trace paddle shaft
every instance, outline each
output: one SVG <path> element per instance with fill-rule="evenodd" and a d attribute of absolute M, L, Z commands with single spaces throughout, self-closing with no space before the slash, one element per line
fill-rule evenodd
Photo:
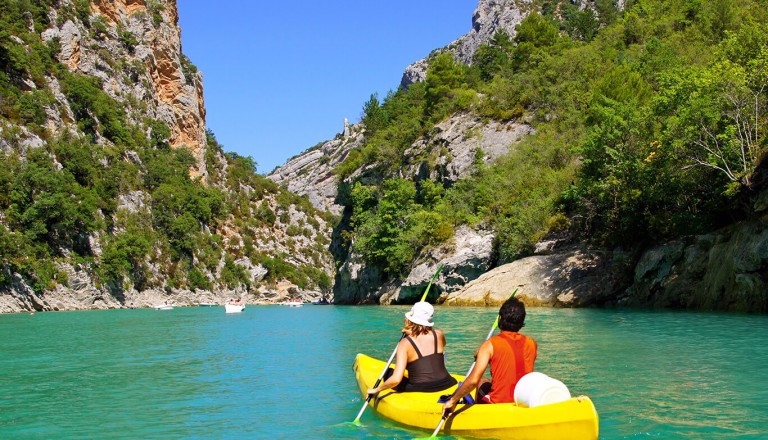
<path fill-rule="evenodd" d="M 430 438 L 436 437 L 439 432 L 450 414 L 451 413 L 445 410 L 436 428 L 433 432 Z M 490 339 L 498 326 L 499 317 L 498 314 L 492 327 L 484 341 Z M 465 377 L 465 381 L 472 372 L 476 364 L 476 359 L 471 365 Z M 510 298 L 514 297 L 518 290 L 519 289 L 515 289 L 515 291 L 511 294 Z"/>
<path fill-rule="evenodd" d="M 385 375 L 387 370 L 391 364 L 396 355 L 399 342 L 407 335 L 403 332 L 396 346 L 379 377 L 375 383 L 373 388 L 378 387 L 382 381 Z M 437 270 L 430 280 L 420 300 L 422 302 L 426 300 L 430 288 L 433 282 L 442 269 L 443 264 L 440 264 Z M 365 400 L 363 405 L 353 423 L 358 423 L 367 407 L 372 395 L 369 394 Z"/>
<path fill-rule="evenodd" d="M 375 383 L 373 388 L 378 387 L 386 373 L 387 369 L 392 362 L 397 352 L 397 344 L 395 348 L 386 364 L 384 369 L 379 377 Z M 368 403 L 373 395 L 369 394 L 365 400 L 363 405 L 353 423 L 358 422 L 367 407 Z M 403 332 L 399 341 L 403 339 L 406 335 Z"/>

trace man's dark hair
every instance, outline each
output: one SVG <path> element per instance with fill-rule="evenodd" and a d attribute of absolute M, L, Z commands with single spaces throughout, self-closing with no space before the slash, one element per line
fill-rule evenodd
<path fill-rule="evenodd" d="M 524 304 L 513 296 L 504 302 L 499 311 L 499 321 L 498 326 L 503 331 L 511 331 L 516 332 L 520 330 L 525 324 L 524 324 L 526 313 Z"/>

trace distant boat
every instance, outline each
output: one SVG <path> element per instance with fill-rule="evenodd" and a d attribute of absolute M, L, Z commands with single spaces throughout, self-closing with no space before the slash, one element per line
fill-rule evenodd
<path fill-rule="evenodd" d="M 198 303 L 199 308 L 200 307 L 213 307 L 218 305 L 217 303 L 213 302 L 202 302 Z"/>
<path fill-rule="evenodd" d="M 163 305 L 158 305 L 154 307 L 157 310 L 171 310 L 175 307 L 173 305 L 167 304 L 161 304 Z"/>
<path fill-rule="evenodd" d="M 239 313 L 243 312 L 245 308 L 245 304 L 236 304 L 229 303 L 225 304 L 225 313 L 229 314 L 234 313 Z"/>
<path fill-rule="evenodd" d="M 322 299 L 312 302 L 313 305 L 327 305 L 332 304 L 327 300 L 325 299 Z"/>
<path fill-rule="evenodd" d="M 297 299 L 295 300 L 285 301 L 279 304 L 284 305 L 286 305 L 292 307 L 299 307 L 303 306 L 303 302 L 301 300 Z"/>

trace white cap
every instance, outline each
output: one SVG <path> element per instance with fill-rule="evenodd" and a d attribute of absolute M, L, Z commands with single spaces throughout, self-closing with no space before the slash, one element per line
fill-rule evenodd
<path fill-rule="evenodd" d="M 409 312 L 405 313 L 405 317 L 410 321 L 416 324 L 424 326 L 433 326 L 432 317 L 433 317 L 434 309 L 432 305 L 427 302 L 418 302 L 414 304 Z"/>

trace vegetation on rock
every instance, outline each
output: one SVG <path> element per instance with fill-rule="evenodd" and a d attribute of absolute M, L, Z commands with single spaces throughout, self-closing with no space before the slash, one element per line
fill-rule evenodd
<path fill-rule="evenodd" d="M 130 95 L 119 99 L 105 91 L 115 86 L 61 64 L 57 59 L 61 48 L 57 38 L 43 44 L 41 32 L 70 20 L 90 29 L 91 49 L 102 66 L 124 66 L 131 86 L 140 86 L 139 76 L 146 75 L 145 61 L 122 59 L 104 49 L 114 34 L 128 55 L 143 41 L 129 32 L 118 22 L 112 30 L 102 16 L 93 15 L 88 1 L 64 2 L 0 1 L 0 290 L 8 290 L 19 276 L 38 293 L 68 283 L 63 265 L 85 271 L 96 286 L 117 294 L 126 289 L 251 289 L 287 280 L 301 288 L 330 289 L 330 278 L 322 268 L 331 266 L 327 250 L 315 244 L 327 241 L 328 217 L 314 209 L 306 199 L 290 194 L 257 173 L 254 159 L 225 152 L 211 131 L 207 133 L 206 178 L 196 177 L 189 171 L 199 165 L 188 148 L 170 148 L 171 128 L 164 123 L 143 115 L 147 104 Z M 272 239 L 298 222 L 307 225 L 291 247 Z M 163 20 L 163 2 L 148 2 L 149 11 L 155 27 Z M 196 69 L 189 59 L 179 54 L 185 77 L 191 79 Z M 265 274 L 254 274 L 250 270 L 260 265 Z M 62 23 L 49 23 L 52 16 Z"/>
<path fill-rule="evenodd" d="M 340 198 L 352 214 L 347 241 L 368 263 L 383 268 L 392 278 L 403 275 L 424 249 L 449 239 L 451 226 L 484 224 L 497 232 L 497 251 L 501 263 L 530 254 L 537 239 L 567 229 L 574 236 L 603 245 L 650 243 L 708 231 L 750 214 L 744 202 L 753 194 L 755 172 L 766 151 L 768 13 L 761 2 L 637 0 L 627 3 L 621 12 L 609 2 L 595 2 L 595 8 L 578 9 L 569 2 L 544 2 L 541 13 L 531 13 L 518 27 L 514 38 L 502 31 L 477 51 L 472 65 L 457 64 L 447 52 L 432 58 L 426 81 L 389 93 L 381 102 L 375 94 L 363 107 L 367 141 L 335 169 L 341 179 Z M 407 180 L 399 172 L 409 159 L 403 152 L 418 138 L 428 136 L 435 123 L 460 110 L 499 120 L 513 120 L 534 125 L 536 132 L 491 166 L 478 163 L 475 173 L 453 185 L 435 184 L 423 179 Z"/>

